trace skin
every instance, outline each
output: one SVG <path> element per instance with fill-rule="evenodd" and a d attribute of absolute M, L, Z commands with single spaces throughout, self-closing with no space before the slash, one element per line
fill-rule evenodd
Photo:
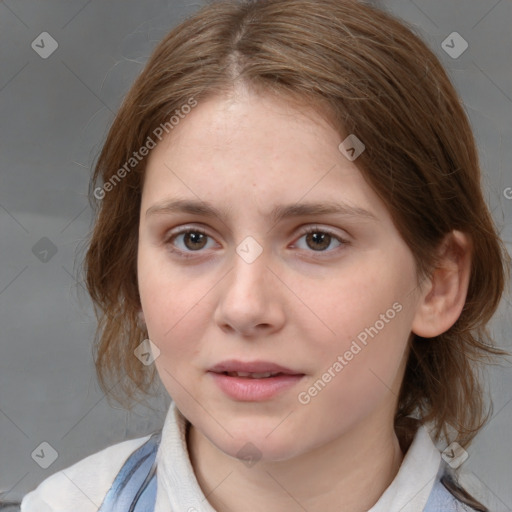
<path fill-rule="evenodd" d="M 446 243 L 446 265 L 419 284 L 412 253 L 397 231 L 385 205 L 364 180 L 356 165 L 343 156 L 337 147 L 343 139 L 317 112 L 239 88 L 231 93 L 202 102 L 149 154 L 142 197 L 137 265 L 142 310 L 149 336 L 161 352 L 155 362 L 160 378 L 181 412 L 192 423 L 187 441 L 190 458 L 199 483 L 212 506 L 219 512 L 248 510 L 252 512 L 333 511 L 360 512 L 373 506 L 395 477 L 403 458 L 392 424 L 406 360 L 407 344 L 411 332 L 432 337 L 451 327 L 463 307 L 469 275 L 469 241 L 456 231 Z M 272 361 L 306 374 L 299 385 L 263 402 L 236 401 L 223 393 L 214 383 L 207 369 L 228 358 Z M 397 301 L 403 308 L 306 406 L 297 401 L 299 392 L 306 391 L 349 347 L 359 333 L 370 327 Z M 332 214 L 290 218 L 272 224 L 267 215 L 275 205 L 327 201 L 343 202 L 367 210 L 376 218 Z M 218 208 L 230 207 L 225 219 L 172 211 L 147 214 L 149 208 L 175 198 L 208 201 Z M 235 250 L 248 235 L 255 239 L 263 252 L 249 264 Z M 237 452 L 250 441 L 262 457 L 250 468 L 237 458 Z M 321 244 L 302 232 L 306 227 L 316 227 L 318 233 L 330 232 L 335 236 Z M 208 236 L 200 241 L 175 233 L 182 228 L 201 228 Z"/>

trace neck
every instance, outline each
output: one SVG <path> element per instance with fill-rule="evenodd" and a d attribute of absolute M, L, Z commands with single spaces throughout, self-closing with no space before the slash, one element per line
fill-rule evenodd
<path fill-rule="evenodd" d="M 249 467 L 218 449 L 191 424 L 187 439 L 190 459 L 198 482 L 209 502 L 217 512 L 228 512 L 246 510 L 249 502 L 251 512 L 293 512 L 302 509 L 312 512 L 339 512 L 342 502 L 344 512 L 363 512 L 371 508 L 394 479 L 403 460 L 403 456 L 398 439 L 391 425 L 386 429 L 360 425 L 340 437 L 313 450 L 286 460 L 276 461 L 261 460 Z"/>

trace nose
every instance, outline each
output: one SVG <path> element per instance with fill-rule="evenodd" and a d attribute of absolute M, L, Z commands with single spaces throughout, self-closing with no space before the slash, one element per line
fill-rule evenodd
<path fill-rule="evenodd" d="M 284 285 L 273 270 L 269 266 L 270 262 L 267 253 L 264 251 L 252 261 L 242 253 L 234 252 L 232 268 L 222 281 L 218 289 L 218 301 L 214 316 L 214 320 L 221 329 L 226 332 L 237 333 L 244 336 L 255 336 L 268 335 L 281 329 L 285 319 L 284 306 L 282 293 Z"/>

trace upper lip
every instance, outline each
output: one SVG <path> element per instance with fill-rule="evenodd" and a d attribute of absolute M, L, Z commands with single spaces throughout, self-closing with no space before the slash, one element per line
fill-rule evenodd
<path fill-rule="evenodd" d="M 215 373 L 230 372 L 264 373 L 266 372 L 281 373 L 295 375 L 302 375 L 304 374 L 272 362 L 262 361 L 251 361 L 245 362 L 233 359 L 220 362 L 208 370 Z"/>

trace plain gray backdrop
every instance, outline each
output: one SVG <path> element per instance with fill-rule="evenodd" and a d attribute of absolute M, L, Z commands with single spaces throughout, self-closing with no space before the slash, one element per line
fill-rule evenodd
<path fill-rule="evenodd" d="M 9 0 L 0 2 L 0 409 L 0 495 L 15 501 L 53 473 L 116 442 L 145 435 L 161 427 L 170 399 L 163 391 L 154 400 L 129 412 L 110 406 L 97 383 L 91 354 L 95 323 L 91 304 L 78 277 L 79 245 L 91 228 L 92 217 L 87 198 L 90 171 L 120 102 L 158 41 L 173 27 L 200 7 L 200 2 L 153 0 L 59 0 L 43 1 Z M 475 132 L 484 176 L 485 196 L 510 253 L 512 246 L 512 35 L 512 0 L 387 0 L 379 4 L 412 25 L 445 65 L 460 95 Z M 512 407 L 512 379 L 510 365 L 491 367 L 488 380 L 494 403 L 493 418 L 470 447 L 464 467 L 472 484 L 493 497 L 493 511 L 512 511 L 512 450 L 511 445 Z M 491 326 L 499 346 L 511 349 L 510 337 L 511 295 L 505 297 Z M 43 450 L 46 458 L 55 452 L 55 461 L 45 469 L 35 455 Z"/>

